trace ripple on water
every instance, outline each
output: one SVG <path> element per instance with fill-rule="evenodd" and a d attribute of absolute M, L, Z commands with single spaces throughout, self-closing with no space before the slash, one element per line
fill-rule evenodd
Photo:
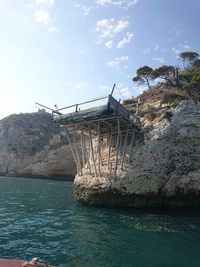
<path fill-rule="evenodd" d="M 61 267 L 77 267 L 81 266 L 88 267 L 92 266 L 101 267 L 115 267 L 164 266 L 200 266 L 200 256 L 199 252 L 200 242 L 200 215 L 199 211 L 147 211 L 97 208 L 82 206 L 74 201 L 72 191 L 72 187 L 70 183 L 61 182 L 25 179 L 0 179 L 0 253 L 1 257 L 18 258 L 31 258 L 34 256 L 39 256 Z"/>

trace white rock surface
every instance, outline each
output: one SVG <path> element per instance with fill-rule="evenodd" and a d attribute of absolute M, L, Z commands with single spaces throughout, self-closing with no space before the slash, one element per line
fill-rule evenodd
<path fill-rule="evenodd" d="M 31 113 L 15 115 L 12 115 L 0 121 L 0 175 L 17 176 L 30 176 L 67 178 L 68 176 L 75 177 L 76 169 L 69 146 L 68 145 L 65 130 L 52 123 L 50 114 L 45 112 L 37 112 L 35 113 Z"/>
<path fill-rule="evenodd" d="M 133 148 L 133 159 L 131 164 L 125 172 L 118 173 L 117 179 L 108 179 L 109 175 L 105 173 L 103 178 L 96 178 L 88 175 L 80 177 L 76 176 L 74 183 L 74 190 L 76 198 L 85 203 L 96 205 L 127 206 L 140 207 L 171 206 L 169 207 L 190 206 L 200 205 L 200 102 L 196 102 L 189 100 L 181 103 L 176 109 L 172 111 L 173 115 L 170 121 L 165 120 L 155 123 L 154 127 L 149 133 L 145 135 L 145 140 Z"/>

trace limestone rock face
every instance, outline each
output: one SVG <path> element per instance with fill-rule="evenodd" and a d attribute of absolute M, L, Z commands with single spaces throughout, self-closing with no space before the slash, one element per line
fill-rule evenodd
<path fill-rule="evenodd" d="M 53 177 L 65 178 L 74 176 L 76 172 L 75 166 L 67 141 L 65 130 L 52 122 L 50 114 L 43 111 L 41 112 L 22 114 L 9 116 L 0 121 L 0 174 L 5 175 L 12 176 Z"/>
<path fill-rule="evenodd" d="M 74 190 L 76 198 L 81 201 L 88 204 L 97 205 L 124 206 L 141 207 L 163 207 L 200 206 L 200 102 L 184 101 L 175 109 L 171 111 L 172 115 L 169 122 L 167 119 L 153 123 L 150 131 L 145 134 L 145 139 L 142 143 L 138 143 L 133 150 L 132 161 L 129 167 L 123 172 L 119 172 L 116 178 L 111 178 L 108 173 L 103 177 L 96 178 L 89 175 L 81 176 L 83 177 L 76 176 L 74 183 Z M 150 123 L 146 121 L 144 127 Z"/>

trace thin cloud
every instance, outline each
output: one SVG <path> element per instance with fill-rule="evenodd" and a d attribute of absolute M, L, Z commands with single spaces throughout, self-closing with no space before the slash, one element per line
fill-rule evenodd
<path fill-rule="evenodd" d="M 82 4 L 80 2 L 76 2 L 75 1 L 74 6 L 77 8 L 86 16 L 91 12 L 92 8 L 93 7 Z"/>
<path fill-rule="evenodd" d="M 50 25 L 52 21 L 50 15 L 47 11 L 41 10 L 37 10 L 34 14 L 34 20 L 37 22 L 45 25 L 48 26 Z"/>
<path fill-rule="evenodd" d="M 74 85 L 76 89 L 78 89 L 82 88 L 86 86 L 86 83 L 80 82 L 82 83 L 77 83 Z"/>
<path fill-rule="evenodd" d="M 149 47 L 144 50 L 143 51 L 144 54 L 148 54 L 151 53 L 151 49 Z"/>
<path fill-rule="evenodd" d="M 120 91 L 123 97 L 126 98 L 131 98 L 131 93 L 128 87 L 124 87 L 119 89 L 121 90 Z"/>
<path fill-rule="evenodd" d="M 106 65 L 109 67 L 113 68 L 120 69 L 124 68 L 126 65 L 122 66 L 125 61 L 126 63 L 129 59 L 129 57 L 127 56 L 122 56 L 120 57 L 116 57 L 113 59 L 109 61 L 108 61 Z"/>
<path fill-rule="evenodd" d="M 116 87 L 117 91 L 117 98 L 128 99 L 126 98 L 131 98 L 132 96 L 130 89 L 126 86 L 120 83 L 119 84 L 118 83 Z"/>
<path fill-rule="evenodd" d="M 96 22 L 96 26 L 95 29 L 97 41 L 99 43 L 104 43 L 105 46 L 110 48 L 111 46 L 111 42 L 115 36 L 124 31 L 129 25 L 129 24 L 128 20 L 124 19 L 118 20 L 113 19 L 115 18 L 111 18 L 109 19 L 103 19 Z"/>
<path fill-rule="evenodd" d="M 48 29 L 49 32 L 59 32 L 60 30 L 58 27 L 54 26 L 49 26 Z"/>
<path fill-rule="evenodd" d="M 46 5 L 50 5 L 50 6 L 55 4 L 55 0 L 37 0 L 34 2 L 38 5 L 42 5 L 42 4 Z"/>
<path fill-rule="evenodd" d="M 180 44 L 179 44 L 177 49 L 177 47 L 173 47 L 172 50 L 173 53 L 175 54 L 176 58 L 179 58 L 179 55 L 180 53 L 188 50 L 191 49 L 191 46 L 186 44 Z"/>
<path fill-rule="evenodd" d="M 165 59 L 162 57 L 154 57 L 152 60 L 156 61 L 162 64 L 164 64 L 165 63 Z"/>
<path fill-rule="evenodd" d="M 96 3 L 99 5 L 103 6 L 110 5 L 122 7 L 129 7 L 133 6 L 138 3 L 138 0 L 96 0 Z"/>
<path fill-rule="evenodd" d="M 36 10 L 33 16 L 34 20 L 36 23 L 41 24 L 45 26 L 46 26 L 46 27 L 49 32 L 56 33 L 60 31 L 60 29 L 55 25 L 54 24 L 54 23 L 49 13 L 50 12 L 48 12 L 44 10 Z"/>
<path fill-rule="evenodd" d="M 27 19 L 31 20 L 30 19 L 39 24 L 45 26 L 48 31 L 53 33 L 59 32 L 60 30 L 55 23 L 54 18 L 53 20 L 51 14 L 54 10 L 54 8 L 53 8 L 57 1 L 58 0 L 30 0 L 30 2 L 24 6 L 26 6 L 26 7 L 32 14 L 30 18 Z"/>
<path fill-rule="evenodd" d="M 120 83 L 116 85 L 114 93 L 115 98 L 120 99 L 124 99 L 131 98 L 132 96 L 130 89 L 126 86 L 125 86 L 121 83 Z M 100 84 L 98 86 L 100 90 L 106 93 L 109 93 L 111 91 L 112 87 L 112 86 Z"/>
<path fill-rule="evenodd" d="M 105 43 L 105 47 L 109 48 L 109 49 L 113 47 L 113 42 L 114 41 L 110 40 Z"/>
<path fill-rule="evenodd" d="M 117 47 L 118 48 L 122 48 L 128 44 L 131 40 L 134 35 L 132 32 L 127 32 L 125 36 L 122 40 L 118 42 Z"/>
<path fill-rule="evenodd" d="M 105 92 L 106 91 L 110 91 L 111 88 L 109 87 L 111 86 L 99 84 L 98 86 L 100 90 Z"/>

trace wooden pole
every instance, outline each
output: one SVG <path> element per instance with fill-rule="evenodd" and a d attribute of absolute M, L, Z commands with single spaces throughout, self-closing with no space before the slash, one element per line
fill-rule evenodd
<path fill-rule="evenodd" d="M 84 142 L 84 150 L 86 155 L 87 165 L 89 168 L 89 172 L 91 176 L 91 171 L 90 158 L 86 147 L 85 136 L 84 134 L 83 136 L 84 140 L 83 144 Z"/>
<path fill-rule="evenodd" d="M 117 136 L 116 151 L 116 157 L 115 166 L 114 173 L 114 177 L 116 177 L 117 170 L 118 164 L 118 159 L 119 147 L 119 143 L 120 139 L 119 141 L 120 137 L 120 122 L 119 117 L 117 121 L 118 121 L 118 129 Z"/>
<path fill-rule="evenodd" d="M 98 168 L 99 176 L 101 176 L 101 133 L 100 126 L 100 122 L 98 122 Z"/>
<path fill-rule="evenodd" d="M 77 147 L 77 142 L 75 133 L 75 129 L 73 126 L 73 138 L 75 150 L 77 160 L 79 172 L 80 172 L 80 176 L 82 176 L 82 168 L 80 160 L 79 153 Z"/>
<path fill-rule="evenodd" d="M 112 162 L 111 162 L 109 167 L 110 169 L 110 178 L 112 174 Z"/>
<path fill-rule="evenodd" d="M 135 114 L 137 117 L 139 110 L 140 98 L 139 96 L 136 108 L 136 112 Z"/>
<path fill-rule="evenodd" d="M 132 148 L 134 143 L 135 133 L 135 126 L 132 131 L 131 142 L 130 141 L 129 152 L 129 159 L 128 161 L 130 164 L 131 160 Z"/>
<path fill-rule="evenodd" d="M 66 133 L 69 145 L 70 145 L 70 147 L 74 161 L 76 165 L 78 175 L 81 175 L 79 173 L 79 169 L 77 159 L 73 149 L 73 145 L 72 145 L 69 134 L 67 127 L 66 129 Z"/>
<path fill-rule="evenodd" d="M 85 166 L 85 154 L 84 151 L 85 153 L 84 148 L 84 140 L 83 136 L 84 132 L 83 134 L 83 127 L 81 130 L 81 147 L 82 157 L 83 169 Z"/>
<path fill-rule="evenodd" d="M 128 137 L 129 131 L 129 126 L 128 126 L 124 141 L 123 149 L 121 161 L 121 170 L 123 170 L 124 159 L 125 157 L 126 150 Z"/>
<path fill-rule="evenodd" d="M 121 159 L 122 156 L 122 146 L 123 138 L 122 133 L 120 133 L 120 137 L 119 148 L 119 155 Z"/>
<path fill-rule="evenodd" d="M 94 155 L 94 151 L 92 137 L 90 125 L 88 123 L 89 131 L 89 135 L 90 145 L 92 157 L 93 164 L 95 173 L 95 177 L 97 177 L 97 171 L 95 161 Z"/>
<path fill-rule="evenodd" d="M 112 140 L 113 134 L 113 130 L 111 127 L 111 130 L 109 134 L 109 138 L 108 151 L 108 171 L 110 168 L 110 160 L 111 152 Z"/>
<path fill-rule="evenodd" d="M 113 95 L 116 84 L 114 84 L 110 95 L 112 96 Z"/>

